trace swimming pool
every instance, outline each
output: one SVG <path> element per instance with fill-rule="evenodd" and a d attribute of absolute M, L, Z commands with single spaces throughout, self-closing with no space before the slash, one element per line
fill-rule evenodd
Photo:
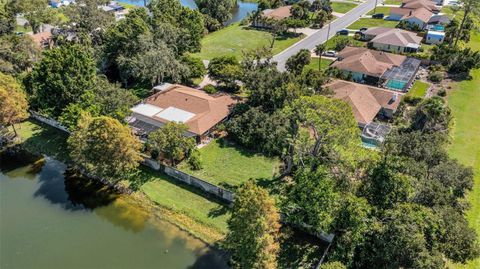
<path fill-rule="evenodd" d="M 407 83 L 402 81 L 392 80 L 388 80 L 388 81 L 386 85 L 387 88 L 397 91 L 403 91 Z"/>

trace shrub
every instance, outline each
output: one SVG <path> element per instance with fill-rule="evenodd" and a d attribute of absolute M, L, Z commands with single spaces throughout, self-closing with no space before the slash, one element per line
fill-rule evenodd
<path fill-rule="evenodd" d="M 430 73 L 428 79 L 429 77 L 429 80 L 433 82 L 437 82 L 437 83 L 442 81 L 443 79 L 443 73 L 438 71 L 435 71 Z"/>
<path fill-rule="evenodd" d="M 210 85 L 206 85 L 203 89 L 206 93 L 210 94 L 214 94 L 217 93 L 217 89 L 212 85 L 208 84 Z"/>
<path fill-rule="evenodd" d="M 417 97 L 406 95 L 405 97 L 404 95 L 403 101 L 408 104 L 414 106 L 415 106 L 421 102 L 423 98 Z"/>
<path fill-rule="evenodd" d="M 159 151 L 156 149 L 152 149 L 150 153 L 152 159 L 156 160 L 157 158 L 158 160 L 159 155 Z"/>
<path fill-rule="evenodd" d="M 191 155 L 190 155 L 188 159 L 188 163 L 191 169 L 194 170 L 201 170 L 203 167 L 200 158 L 200 153 L 198 150 L 194 150 Z"/>
<path fill-rule="evenodd" d="M 447 93 L 446 90 L 442 88 L 438 93 L 439 96 L 444 97 L 448 94 Z"/>

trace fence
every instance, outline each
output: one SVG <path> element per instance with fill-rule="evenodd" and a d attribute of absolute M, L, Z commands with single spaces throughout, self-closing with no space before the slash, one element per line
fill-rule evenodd
<path fill-rule="evenodd" d="M 143 164 L 157 171 L 161 171 L 175 179 L 182 182 L 186 184 L 197 188 L 209 194 L 211 194 L 229 203 L 232 203 L 234 199 L 234 193 L 230 191 L 210 183 L 178 170 L 172 167 L 162 165 L 158 162 L 152 159 L 148 158 L 144 158 Z"/>
<path fill-rule="evenodd" d="M 48 125 L 65 132 L 68 133 L 70 133 L 67 128 L 62 125 L 57 121 L 46 117 L 41 115 L 36 112 L 32 111 L 30 111 L 30 116 L 36 120 L 43 123 Z"/>

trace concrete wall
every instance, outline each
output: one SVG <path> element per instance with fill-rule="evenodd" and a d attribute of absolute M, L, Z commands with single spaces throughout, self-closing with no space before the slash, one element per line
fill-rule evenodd
<path fill-rule="evenodd" d="M 67 128 L 62 125 L 57 121 L 47 117 L 41 115 L 33 111 L 30 111 L 30 116 L 34 119 L 38 121 L 46 124 L 53 127 L 58 129 L 67 133 L 70 133 Z"/>
<path fill-rule="evenodd" d="M 378 50 L 379 50 L 396 53 L 403 53 L 405 48 L 403 47 L 391 45 L 379 43 L 376 43 L 372 42 L 372 47 Z"/>
<path fill-rule="evenodd" d="M 428 33 L 425 39 L 425 43 L 430 44 L 442 44 L 444 41 L 444 36 L 432 35 L 428 35 Z"/>
<path fill-rule="evenodd" d="M 426 24 L 426 23 L 423 22 L 416 18 L 410 18 L 405 20 L 403 20 L 411 24 L 418 25 L 421 29 L 425 28 Z"/>

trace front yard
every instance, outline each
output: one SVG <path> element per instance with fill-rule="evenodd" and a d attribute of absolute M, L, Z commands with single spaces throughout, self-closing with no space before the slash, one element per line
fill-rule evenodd
<path fill-rule="evenodd" d="M 334 12 L 342 13 L 346 13 L 351 10 L 357 6 L 358 5 L 353 3 L 339 2 L 331 2 L 331 6 Z"/>
<path fill-rule="evenodd" d="M 407 94 L 409 96 L 413 97 L 424 98 L 430 85 L 429 83 L 418 80 L 413 84 L 413 86 Z"/>
<path fill-rule="evenodd" d="M 361 18 L 346 28 L 350 29 L 354 29 L 357 30 L 362 28 L 381 27 L 395 28 L 399 22 L 395 21 L 390 21 L 381 19 Z"/>
<path fill-rule="evenodd" d="M 214 184 L 229 188 L 237 186 L 250 179 L 271 181 L 273 177 L 279 173 L 280 160 L 274 158 L 270 158 L 257 153 L 253 153 L 240 147 L 225 139 L 217 139 L 212 141 L 206 146 L 200 149 L 200 157 L 203 169 L 196 171 L 190 169 L 187 163 L 182 163 L 178 169 Z"/>
<path fill-rule="evenodd" d="M 319 68 L 319 58 L 317 57 L 312 57 L 311 60 L 310 64 L 306 65 L 304 68 L 304 72 L 311 69 L 318 70 Z M 321 63 L 321 69 L 323 70 L 327 69 L 332 62 L 332 60 L 328 59 L 322 58 Z"/>
<path fill-rule="evenodd" d="M 366 14 L 371 15 L 376 14 L 380 14 L 380 13 L 385 15 L 386 18 L 390 13 L 390 11 L 391 7 L 376 6 L 378 7 L 376 8 L 375 13 L 373 9 L 368 13 Z"/>
<path fill-rule="evenodd" d="M 236 23 L 208 35 L 203 38 L 201 42 L 201 51 L 195 54 L 195 56 L 203 60 L 209 60 L 215 57 L 222 56 L 236 56 L 239 61 L 242 56 L 242 51 L 252 50 L 264 47 L 270 47 L 272 36 L 269 32 L 253 29 Z M 277 54 L 300 40 L 304 37 L 293 33 L 288 36 L 281 36 L 277 37 L 272 50 L 272 54 Z"/>

